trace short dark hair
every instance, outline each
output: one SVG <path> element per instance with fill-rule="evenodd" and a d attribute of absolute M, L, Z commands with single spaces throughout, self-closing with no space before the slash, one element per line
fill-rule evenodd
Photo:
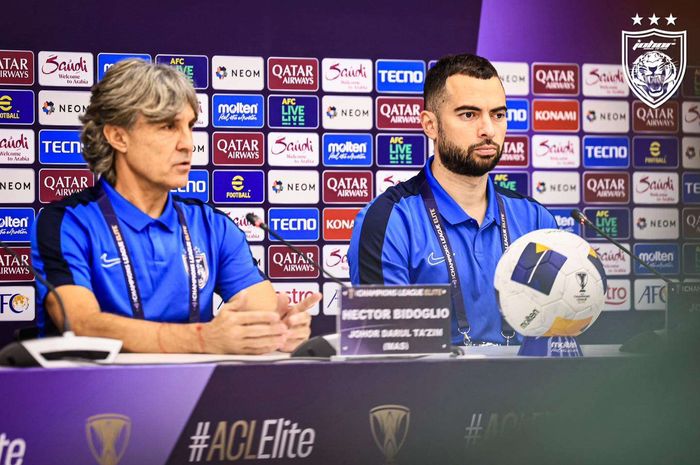
<path fill-rule="evenodd" d="M 499 77 L 497 71 L 490 61 L 485 58 L 471 54 L 461 54 L 457 55 L 450 55 L 443 57 L 428 71 L 424 86 L 424 105 L 426 110 L 431 111 L 436 111 L 444 95 L 446 82 L 449 77 L 456 74 L 460 74 L 479 79 L 490 79 L 494 77 Z"/>

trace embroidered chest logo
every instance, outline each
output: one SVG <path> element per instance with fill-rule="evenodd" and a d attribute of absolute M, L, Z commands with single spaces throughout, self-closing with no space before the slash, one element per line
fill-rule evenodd
<path fill-rule="evenodd" d="M 200 290 L 204 288 L 208 282 L 209 276 L 209 271 L 207 258 L 205 253 L 195 246 L 194 248 L 195 254 L 195 261 L 197 269 L 198 282 L 198 286 Z M 182 257 L 182 261 L 186 272 L 188 272 L 188 268 L 187 257 L 183 251 Z"/>

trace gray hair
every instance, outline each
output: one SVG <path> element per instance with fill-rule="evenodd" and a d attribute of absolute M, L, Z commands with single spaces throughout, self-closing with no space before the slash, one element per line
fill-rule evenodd
<path fill-rule="evenodd" d="M 106 138 L 103 131 L 106 124 L 129 128 L 135 123 L 139 114 L 143 115 L 148 122 L 157 123 L 172 120 L 183 108 L 184 104 L 190 104 L 196 117 L 200 111 L 195 91 L 192 85 L 180 71 L 167 65 L 157 64 L 134 58 L 119 62 L 111 67 L 105 74 L 102 80 L 93 86 L 90 102 L 85 114 L 79 118 L 83 124 L 81 139 L 83 146 L 83 156 L 92 172 L 103 177 L 112 184 L 116 183 L 115 160 L 115 151 Z"/>

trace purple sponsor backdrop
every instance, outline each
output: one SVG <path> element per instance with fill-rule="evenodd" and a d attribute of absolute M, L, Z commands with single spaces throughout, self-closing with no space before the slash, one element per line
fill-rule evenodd
<path fill-rule="evenodd" d="M 0 434 L 7 433 L 10 439 L 23 438 L 27 446 L 24 464 L 51 464 L 96 465 L 86 437 L 86 422 L 89 417 L 101 414 L 117 414 L 130 417 L 131 431 L 122 464 L 155 464 L 164 463 L 184 425 L 208 382 L 214 369 L 213 365 L 166 367 L 114 367 L 61 370 L 28 369 L 22 370 L 0 370 Z"/>

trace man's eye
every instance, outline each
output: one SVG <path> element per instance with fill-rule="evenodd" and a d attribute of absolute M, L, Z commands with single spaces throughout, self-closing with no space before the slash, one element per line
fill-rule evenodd
<path fill-rule="evenodd" d="M 465 112 L 460 115 L 464 118 L 468 119 L 473 118 L 474 114 L 474 112 Z"/>
<path fill-rule="evenodd" d="M 496 119 L 502 119 L 506 118 L 506 113 L 504 112 L 499 112 L 495 114 Z"/>

